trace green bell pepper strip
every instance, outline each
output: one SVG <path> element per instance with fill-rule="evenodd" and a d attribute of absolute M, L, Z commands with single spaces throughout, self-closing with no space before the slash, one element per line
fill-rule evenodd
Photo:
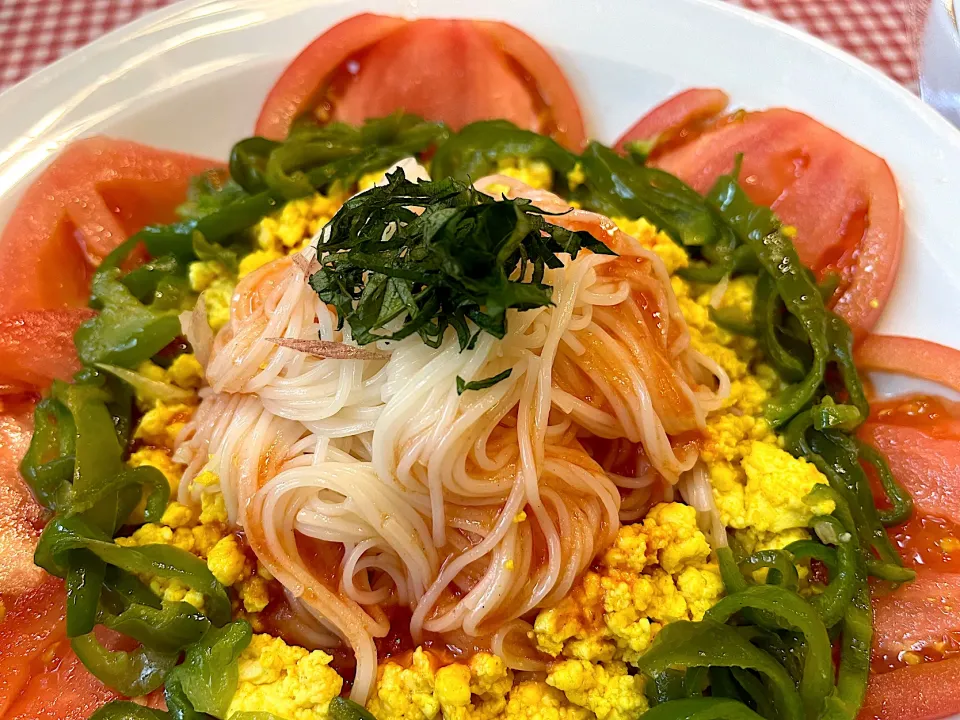
<path fill-rule="evenodd" d="M 70 565 L 66 575 L 66 635 L 70 638 L 91 633 L 96 623 L 98 606 L 106 572 L 106 563 L 85 549 L 69 551 L 68 557 Z"/>
<path fill-rule="evenodd" d="M 837 678 L 836 690 L 828 702 L 828 717 L 856 718 L 865 698 L 870 668 L 870 655 L 873 631 L 869 589 L 867 585 L 865 575 L 861 573 L 857 580 L 857 591 L 852 602 L 847 607 L 843 622 L 843 641 Z"/>
<path fill-rule="evenodd" d="M 248 194 L 256 194 L 267 189 L 267 182 L 265 177 L 267 162 L 271 152 L 282 144 L 262 137 L 255 136 L 238 141 L 231 150 L 229 161 L 229 170 L 231 178 L 243 188 Z"/>
<path fill-rule="evenodd" d="M 763 716 L 759 715 L 743 703 L 723 698 L 692 698 L 676 700 L 649 708 L 642 716 L 646 720 L 762 720 Z"/>
<path fill-rule="evenodd" d="M 49 509 L 56 511 L 65 499 L 63 494 L 72 478 L 74 470 L 75 429 L 72 416 L 65 406 L 56 399 L 48 397 L 38 403 L 34 412 L 34 430 L 30 444 L 20 464 L 20 471 L 39 503 Z"/>
<path fill-rule="evenodd" d="M 852 600 L 857 589 L 857 569 L 859 550 L 855 534 L 845 530 L 839 520 L 833 517 L 817 516 L 810 522 L 822 537 L 822 525 L 832 525 L 832 534 L 837 538 L 836 547 L 836 564 L 830 575 L 830 581 L 822 593 L 813 596 L 808 600 L 816 609 L 827 628 L 831 628 L 843 619 L 847 607 Z"/>
<path fill-rule="evenodd" d="M 646 683 L 645 692 L 651 704 L 655 705 L 686 697 L 685 682 L 686 671 L 669 668 L 652 677 L 650 682 Z"/>
<path fill-rule="evenodd" d="M 814 430 L 841 430 L 847 432 L 853 432 L 862 422 L 862 416 L 860 410 L 853 405 L 841 404 L 834 404 L 829 396 L 824 398 L 823 402 L 810 410 Z"/>
<path fill-rule="evenodd" d="M 710 696 L 713 698 L 724 698 L 744 703 L 747 697 L 740 686 L 736 681 L 730 668 L 720 667 L 711 667 L 709 670 Z"/>
<path fill-rule="evenodd" d="M 719 178 L 707 197 L 734 230 L 742 242 L 753 250 L 763 270 L 773 279 L 774 285 L 788 312 L 796 318 L 805 332 L 812 351 L 812 362 L 803 379 L 787 387 L 769 403 L 766 411 L 767 419 L 776 427 L 782 426 L 801 411 L 814 397 L 824 380 L 830 350 L 827 338 L 827 314 L 821 294 L 809 270 L 802 264 L 790 239 L 784 234 L 782 225 L 771 209 L 753 204 L 736 180 L 742 158 L 737 159 L 733 174 Z"/>
<path fill-rule="evenodd" d="M 331 720 L 377 720 L 373 714 L 354 701 L 338 696 L 331 700 L 329 706 L 328 713 Z"/>
<path fill-rule="evenodd" d="M 857 408 L 860 412 L 861 422 L 865 421 L 869 415 L 869 406 L 864 389 L 854 362 L 853 350 L 854 340 L 853 334 L 848 324 L 833 312 L 827 312 L 827 335 L 830 346 L 830 361 L 835 364 L 840 373 L 841 379 L 848 396 L 847 403 Z"/>
<path fill-rule="evenodd" d="M 740 312 L 733 308 L 715 308 L 711 306 L 708 309 L 709 318 L 722 329 L 735 335 L 751 337 L 756 337 L 758 334 L 757 324 L 751 319 L 743 317 Z"/>
<path fill-rule="evenodd" d="M 78 657 L 87 669 L 105 684 L 128 697 L 136 697 L 148 694 L 162 685 L 166 674 L 173 668 L 178 659 L 178 653 L 165 653 L 153 651 L 143 647 L 131 652 L 109 650 L 103 647 L 92 632 L 85 635 L 72 638 L 71 646 Z"/>
<path fill-rule="evenodd" d="M 179 674 L 174 670 L 166 676 L 164 694 L 170 720 L 210 720 L 210 715 L 195 710 L 183 690 Z"/>
<path fill-rule="evenodd" d="M 882 524 L 887 527 L 903 523 L 910 518 L 913 512 L 913 501 L 909 492 L 896 481 L 883 454 L 869 444 L 856 439 L 860 459 L 870 464 L 875 470 L 884 492 L 892 507 L 888 509 L 879 509 L 879 517 Z"/>
<path fill-rule="evenodd" d="M 89 720 L 167 720 L 168 714 L 158 710 L 151 709 L 130 701 L 115 700 L 102 706 L 90 716 Z"/>
<path fill-rule="evenodd" d="M 802 675 L 799 686 L 800 696 L 808 718 L 818 718 L 823 701 L 833 688 L 832 650 L 826 627 L 812 606 L 793 592 L 772 585 L 754 585 L 723 598 L 706 613 L 705 618 L 724 624 L 735 614 L 747 608 L 765 613 L 776 618 L 784 629 L 797 631 L 803 635 L 805 649 Z"/>
<path fill-rule="evenodd" d="M 771 702 L 769 694 L 766 688 L 760 680 L 753 672 L 740 668 L 731 668 L 730 671 L 733 677 L 753 703 L 757 710 L 758 714 L 770 718 L 776 718 L 776 711 Z"/>
<path fill-rule="evenodd" d="M 43 531 L 35 555 L 36 564 L 56 576 L 64 577 L 69 566 L 69 550 L 87 549 L 108 564 L 129 572 L 179 580 L 204 595 L 206 604 L 206 614 L 215 625 L 222 625 L 230 620 L 230 601 L 223 587 L 215 578 L 201 559 L 181 549 L 165 545 L 148 545 L 137 547 L 122 547 L 117 545 L 105 534 L 78 517 L 65 518 L 55 517 Z"/>
<path fill-rule="evenodd" d="M 179 336 L 181 331 L 177 312 L 172 310 L 159 312 L 141 303 L 120 280 L 119 269 L 96 272 L 92 284 L 92 306 L 101 311 L 97 316 L 84 322 L 76 332 L 75 341 L 80 359 L 87 365 L 103 363 L 128 367 L 132 367 L 150 358 Z"/>
<path fill-rule="evenodd" d="M 739 561 L 738 566 L 741 573 L 751 573 L 764 569 L 768 569 L 766 584 L 777 585 L 793 591 L 797 590 L 799 586 L 799 576 L 792 559 L 788 554 L 781 550 L 770 549 L 758 551 Z"/>
<path fill-rule="evenodd" d="M 670 668 L 709 667 L 738 667 L 755 670 L 765 677 L 773 698 L 773 704 L 781 720 L 799 720 L 804 717 L 804 707 L 793 681 L 784 668 L 768 654 L 752 645 L 735 629 L 707 617 L 701 622 L 678 621 L 667 624 L 661 631 L 650 648 L 638 661 L 639 669 L 652 678 Z M 765 586 L 757 586 L 761 589 L 776 589 Z"/>
<path fill-rule="evenodd" d="M 146 584 L 133 574 L 129 572 L 110 565 L 107 569 L 104 582 L 105 588 L 117 598 L 118 602 L 116 613 L 122 612 L 123 609 L 132 604 L 141 605 L 158 610 L 162 609 L 163 605 L 160 599 Z"/>
<path fill-rule="evenodd" d="M 778 327 L 778 318 L 783 309 L 773 278 L 768 273 L 760 273 L 756 283 L 753 307 L 753 322 L 756 329 L 756 334 L 765 357 L 783 379 L 789 382 L 799 382 L 806 376 L 806 369 L 794 354 L 781 343 L 777 335 Z"/>
<path fill-rule="evenodd" d="M 152 522 L 159 520 L 168 502 L 170 490 L 168 481 L 157 469 L 147 466 L 129 468 L 122 461 L 124 449 L 117 436 L 117 421 L 107 404 L 112 398 L 104 388 L 85 384 L 67 384 L 56 380 L 52 389 L 52 396 L 70 413 L 75 437 L 73 442 L 74 454 L 72 483 L 66 491 L 61 490 L 62 501 L 60 510 L 69 515 L 85 513 L 107 502 L 101 510 L 109 510 L 109 503 L 123 487 L 150 487 L 144 515 L 146 520 Z M 100 518 L 99 525 L 111 534 L 116 528 L 117 519 L 106 512 L 107 520 Z"/>
<path fill-rule="evenodd" d="M 818 560 L 826 567 L 831 578 L 838 573 L 838 558 L 836 549 L 813 540 L 798 540 L 786 546 L 784 550 L 794 556 L 795 563 L 810 559 Z"/>
<path fill-rule="evenodd" d="M 563 174 L 571 172 L 576 167 L 577 157 L 550 138 L 521 128 L 505 120 L 489 120 L 471 123 L 449 137 L 437 150 L 431 162 L 431 174 L 437 178 L 452 177 L 463 182 L 470 182 L 497 171 L 500 158 L 529 158 L 546 162 L 556 171 Z"/>
<path fill-rule="evenodd" d="M 171 673 L 172 679 L 179 684 L 185 697 L 195 711 L 212 715 L 222 720 L 226 720 L 228 707 L 239 682 L 238 657 L 252 640 L 252 629 L 247 621 L 237 620 L 219 628 L 211 627 L 201 639 L 187 649 L 184 662 Z"/>
<path fill-rule="evenodd" d="M 858 535 L 861 552 L 866 553 L 868 548 L 874 548 L 882 563 L 902 567 L 902 561 L 880 521 L 866 476 L 859 462 L 858 445 L 848 436 L 833 430 L 821 431 L 814 430 L 812 413 L 807 412 L 796 416 L 787 428 L 784 437 L 787 449 L 796 456 L 804 458 L 813 463 L 827 478 L 833 491 L 842 499 L 851 519 L 849 523 L 841 518 L 848 529 Z"/>
<path fill-rule="evenodd" d="M 179 652 L 201 639 L 210 627 L 210 621 L 199 611 L 186 602 L 165 603 L 161 610 L 140 604 L 132 604 L 117 615 L 101 611 L 98 622 L 109 628 L 134 639 L 150 649 L 161 652 Z"/>

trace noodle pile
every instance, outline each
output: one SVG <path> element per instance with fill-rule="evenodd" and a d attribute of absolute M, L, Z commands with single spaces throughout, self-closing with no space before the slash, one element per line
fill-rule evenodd
<path fill-rule="evenodd" d="M 314 643 L 347 642 L 357 656 L 352 698 L 364 702 L 376 678 L 376 639 L 391 630 L 385 607 L 402 604 L 411 610 L 410 632 L 416 641 L 426 632 L 468 636 L 499 650 L 512 667 L 530 669 L 531 659 L 505 649 L 504 638 L 530 610 L 557 603 L 625 520 L 641 516 L 649 506 L 656 485 L 675 483 L 698 462 L 694 435 L 703 428 L 705 413 L 719 406 L 730 386 L 720 367 L 688 348 L 689 338 L 663 263 L 601 215 L 575 210 L 550 220 L 573 230 L 587 230 L 618 253 L 617 257 L 584 252 L 544 275 L 553 289 L 553 306 L 510 314 L 504 339 L 481 333 L 473 348 L 462 351 L 452 331 L 435 350 L 415 336 L 396 342 L 383 341 L 365 358 L 322 357 L 277 344 L 272 339 L 322 341 L 353 346 L 348 326 L 338 332 L 336 316 L 307 283 L 314 250 L 266 265 L 243 279 L 234 296 L 229 324 L 212 340 L 204 335 L 202 312 L 186 319 L 186 331 L 205 365 L 208 383 L 199 410 L 179 438 L 176 459 L 188 465 L 179 490 L 180 501 L 195 504 L 202 492 L 222 491 L 231 522 L 241 528 L 261 563 L 284 585 L 306 634 Z M 476 187 L 495 196 L 527 197 L 546 211 L 570 210 L 564 201 L 500 175 L 479 181 Z M 486 389 L 457 394 L 457 377 L 470 383 L 510 369 L 509 377 Z M 204 470 L 216 474 L 218 485 L 193 482 Z"/>

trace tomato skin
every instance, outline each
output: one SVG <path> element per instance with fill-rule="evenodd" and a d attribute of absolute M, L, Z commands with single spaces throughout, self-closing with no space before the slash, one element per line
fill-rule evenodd
<path fill-rule="evenodd" d="M 653 164 L 680 177 L 700 192 L 707 192 L 718 176 L 730 172 L 738 153 L 744 153 L 741 182 L 752 201 L 772 207 L 785 223 L 798 230 L 794 242 L 801 260 L 818 273 L 838 269 L 843 282 L 833 309 L 849 323 L 858 339 L 876 324 L 893 285 L 900 261 L 903 237 L 902 215 L 898 187 L 887 164 L 880 158 L 804 114 L 783 108 L 739 115 L 656 159 Z"/>
<path fill-rule="evenodd" d="M 710 88 L 692 88 L 673 96 L 650 111 L 619 137 L 614 146 L 619 152 L 625 152 L 627 143 L 657 140 L 658 143 L 674 138 L 682 140 L 684 132 L 694 132 L 697 126 L 717 117 L 725 110 L 729 102 L 729 96 L 721 90 Z"/>
<path fill-rule="evenodd" d="M 443 120 L 455 131 L 475 120 L 503 118 L 531 131 L 539 129 L 539 120 L 530 92 L 508 66 L 505 57 L 497 49 L 492 40 L 470 20 L 439 20 L 425 19 L 409 23 L 372 46 L 361 64 L 360 70 L 335 107 L 334 119 L 356 125 L 369 118 L 383 117 L 398 109 L 432 120 Z"/>
<path fill-rule="evenodd" d="M 869 335 L 856 347 L 855 362 L 860 370 L 889 372 L 932 381 L 960 392 L 960 350 L 929 341 L 898 336 Z"/>
<path fill-rule="evenodd" d="M 954 632 L 960 630 L 960 615 L 956 612 L 960 605 L 960 573 L 946 573 L 920 568 L 914 581 L 884 595 L 875 596 L 873 601 L 875 630 L 874 641 L 874 653 L 894 659 L 907 650 L 919 651 L 933 647 L 935 643 L 946 642 Z"/>
<path fill-rule="evenodd" d="M 857 720 L 935 720 L 948 717 L 960 711 L 960 657 L 905 667 L 888 673 L 871 675 L 864 705 Z"/>
<path fill-rule="evenodd" d="M 86 306 L 91 271 L 118 243 L 147 224 L 172 222 L 175 218 L 174 208 L 185 199 L 190 177 L 220 164 L 205 159 L 154 148 L 129 141 L 94 136 L 76 141 L 63 150 L 27 189 L 0 237 L 0 315 L 21 311 Z"/>
<path fill-rule="evenodd" d="M 562 145 L 578 153 L 586 145 L 587 135 L 583 118 L 577 98 L 566 76 L 549 53 L 531 37 L 517 28 L 499 21 L 474 21 L 476 25 L 485 31 L 494 41 L 499 49 L 521 66 L 529 77 L 535 82 L 538 93 L 550 111 L 555 125 L 554 137 Z"/>
<path fill-rule="evenodd" d="M 295 118 L 305 112 L 325 79 L 352 56 L 405 25 L 407 21 L 400 18 L 364 13 L 344 20 L 314 40 L 287 66 L 278 80 L 268 93 L 255 126 L 255 134 L 275 140 L 285 139 Z"/>

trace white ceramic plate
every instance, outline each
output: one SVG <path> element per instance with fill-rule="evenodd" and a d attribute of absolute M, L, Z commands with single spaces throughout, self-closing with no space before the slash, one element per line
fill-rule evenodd
<path fill-rule="evenodd" d="M 483 0 L 186 0 L 115 31 L 54 64 L 0 95 L 0 224 L 8 215 L 28 177 L 71 138 L 103 132 L 178 150 L 224 158 L 233 142 L 251 133 L 261 101 L 280 69 L 312 38 L 337 21 L 364 10 L 412 16 L 494 17 L 522 27 L 547 47 L 566 70 L 582 102 L 592 135 L 609 142 L 646 111 L 673 92 L 695 85 L 726 88 L 737 105 L 754 108 L 782 105 L 806 112 L 888 159 L 900 183 L 907 220 L 905 253 L 897 285 L 878 331 L 925 338 L 960 348 L 960 323 L 956 317 L 960 292 L 960 133 L 913 95 L 864 63 L 792 28 L 724 3 L 707 0 Z"/>

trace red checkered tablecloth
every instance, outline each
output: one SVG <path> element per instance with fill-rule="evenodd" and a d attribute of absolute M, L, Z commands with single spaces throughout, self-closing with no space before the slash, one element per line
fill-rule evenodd
<path fill-rule="evenodd" d="M 915 52 L 923 8 L 930 0 L 917 0 L 729 0 L 738 4 L 778 18 L 850 51 L 909 87 L 916 86 Z M 52 61 L 148 11 L 168 5 L 173 0 L 0 0 L 0 89 L 19 81 Z"/>

